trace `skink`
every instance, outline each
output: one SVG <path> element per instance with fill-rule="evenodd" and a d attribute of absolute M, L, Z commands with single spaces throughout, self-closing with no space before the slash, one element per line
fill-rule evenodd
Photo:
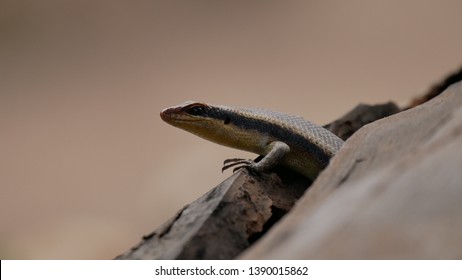
<path fill-rule="evenodd" d="M 293 116 L 265 109 L 244 108 L 216 105 L 189 101 L 177 106 L 167 108 L 161 111 L 160 116 L 165 122 L 213 142 L 226 146 L 259 154 L 264 157 L 258 162 L 249 161 L 236 159 L 224 162 L 230 166 L 239 163 L 244 163 L 247 168 L 258 172 L 267 171 L 276 165 L 281 164 L 313 180 L 328 165 L 330 158 L 343 146 L 343 141 L 329 131 L 298 116 Z"/>

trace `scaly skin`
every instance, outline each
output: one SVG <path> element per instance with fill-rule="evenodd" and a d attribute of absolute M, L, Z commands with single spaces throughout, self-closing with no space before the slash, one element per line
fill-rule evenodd
<path fill-rule="evenodd" d="M 214 105 L 195 102 L 187 102 L 180 105 L 164 109 L 160 114 L 161 118 L 166 122 L 210 141 L 226 146 L 255 153 L 264 156 L 262 160 L 257 163 L 244 161 L 249 164 L 248 168 L 258 171 L 267 171 L 277 164 L 281 164 L 302 174 L 311 179 L 315 179 L 320 172 L 326 167 L 330 159 L 343 145 L 343 141 L 329 131 L 302 118 L 264 109 L 256 109 Z"/>

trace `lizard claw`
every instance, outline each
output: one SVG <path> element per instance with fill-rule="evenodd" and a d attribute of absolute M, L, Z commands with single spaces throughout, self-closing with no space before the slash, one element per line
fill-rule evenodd
<path fill-rule="evenodd" d="M 242 168 L 248 168 L 254 165 L 256 163 L 255 162 L 249 159 L 233 158 L 235 159 L 229 159 L 225 160 L 223 164 L 222 171 L 223 172 L 228 169 L 232 167 L 236 167 L 233 169 L 233 173 L 234 173 Z"/>

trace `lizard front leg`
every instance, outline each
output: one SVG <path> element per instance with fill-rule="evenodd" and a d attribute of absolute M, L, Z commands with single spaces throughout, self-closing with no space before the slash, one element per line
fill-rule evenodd
<path fill-rule="evenodd" d="M 252 171 L 259 172 L 263 172 L 267 171 L 271 169 L 279 163 L 284 156 L 290 152 L 290 147 L 286 143 L 279 141 L 273 141 L 266 147 L 267 153 L 260 161 L 254 162 L 253 160 L 241 159 L 238 158 L 225 160 L 222 170 L 223 171 L 231 167 L 236 167 L 232 170 L 234 172 L 244 167 Z"/>

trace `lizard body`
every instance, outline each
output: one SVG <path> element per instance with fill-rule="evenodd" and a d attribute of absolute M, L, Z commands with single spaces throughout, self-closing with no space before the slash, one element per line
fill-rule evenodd
<path fill-rule="evenodd" d="M 243 108 L 208 104 L 190 101 L 177 106 L 167 108 L 160 112 L 160 116 L 165 122 L 213 142 L 230 147 L 255 153 L 264 156 L 259 162 L 246 162 L 249 168 L 258 171 L 265 171 L 273 167 L 277 164 L 281 164 L 311 179 L 315 179 L 320 172 L 326 167 L 331 157 L 344 145 L 342 140 L 324 128 L 305 120 L 301 117 L 289 115 L 265 109 Z"/>

